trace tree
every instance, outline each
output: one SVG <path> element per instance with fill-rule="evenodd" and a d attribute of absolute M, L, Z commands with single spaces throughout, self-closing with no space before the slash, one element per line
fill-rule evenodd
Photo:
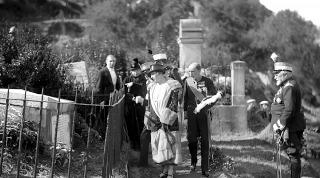
<path fill-rule="evenodd" d="M 26 22 L 30 21 L 33 22 L 43 20 L 50 19 L 57 16 L 60 11 L 64 11 L 65 17 L 78 17 L 84 13 L 84 6 L 81 5 L 81 3 L 70 0 L 29 0 L 19 1 L 5 0 L 2 2 L 0 2 L 0 21 L 5 21 Z"/>
<path fill-rule="evenodd" d="M 25 88 L 26 85 L 29 91 L 40 93 L 42 88 L 45 88 L 45 94 L 56 94 L 58 89 L 60 89 L 63 85 L 66 77 L 64 68 L 61 61 L 54 55 L 52 54 L 51 50 L 48 46 L 49 39 L 41 36 L 41 31 L 37 26 L 31 25 L 23 25 L 17 26 L 17 30 L 14 36 L 8 36 L 5 34 L 1 34 L 0 41 L 0 65 L 1 63 L 0 72 L 0 86 L 6 88 L 9 84 L 11 88 Z M 8 42 L 12 43 L 17 48 L 12 52 L 7 53 L 6 47 Z M 10 63 L 6 62 L 6 59 L 10 59 Z M 14 38 L 14 40 L 8 40 L 8 38 Z"/>
<path fill-rule="evenodd" d="M 129 0 L 120 0 L 116 1 L 105 1 L 93 6 L 87 11 L 85 16 L 95 22 L 95 28 L 88 31 L 92 36 L 101 37 L 101 36 L 108 37 L 115 40 L 123 46 L 130 52 L 135 51 L 136 55 L 140 51 L 146 51 L 156 45 L 157 42 L 161 41 L 167 48 L 174 45 L 171 43 L 175 43 L 178 36 L 179 26 L 179 20 L 181 19 L 188 18 L 190 13 L 193 12 L 193 8 L 190 4 L 190 0 L 178 0 L 174 1 L 168 0 L 147 0 L 149 1 L 143 0 L 138 2 Z"/>
<path fill-rule="evenodd" d="M 200 11 L 201 18 L 205 27 L 206 51 L 205 59 L 209 62 L 213 62 L 225 64 L 235 60 L 243 60 L 247 62 L 249 58 L 258 58 L 262 51 L 250 47 L 251 39 L 247 37 L 247 33 L 251 30 L 257 30 L 266 17 L 271 16 L 271 12 L 262 5 L 257 0 L 244 0 L 240 1 L 236 0 L 217 0 L 213 1 L 207 0 L 201 0 L 202 7 Z"/>
<path fill-rule="evenodd" d="M 320 74 L 318 71 L 320 67 L 320 48 L 316 41 L 319 38 L 320 34 L 315 25 L 301 18 L 297 12 L 296 13 L 288 10 L 279 12 L 275 15 L 270 17 L 265 20 L 260 29 L 251 32 L 254 40 L 251 42 L 251 47 L 272 51 L 277 53 L 282 61 L 287 61 L 295 66 L 294 68 L 294 72 L 302 88 L 306 93 L 310 93 L 313 91 L 319 91 L 320 87 Z M 271 61 L 269 58 L 264 59 Z"/>

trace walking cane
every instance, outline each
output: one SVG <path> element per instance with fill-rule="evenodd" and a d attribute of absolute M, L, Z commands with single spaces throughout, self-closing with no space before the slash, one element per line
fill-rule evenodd
<path fill-rule="evenodd" d="M 277 147 L 275 139 L 275 134 L 273 134 L 272 140 L 273 154 L 272 161 L 275 161 L 275 159 Z"/>
<path fill-rule="evenodd" d="M 281 163 L 281 146 L 280 148 L 281 137 L 282 136 L 278 135 L 277 144 L 277 164 L 276 162 L 277 166 L 277 178 L 282 178 L 282 174 Z"/>

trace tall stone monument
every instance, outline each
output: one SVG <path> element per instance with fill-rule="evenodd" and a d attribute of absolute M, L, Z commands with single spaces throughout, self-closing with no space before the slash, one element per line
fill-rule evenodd
<path fill-rule="evenodd" d="M 231 87 L 232 105 L 246 105 L 245 96 L 245 73 L 246 63 L 243 61 L 235 61 L 230 64 L 231 71 Z"/>
<path fill-rule="evenodd" d="M 185 69 L 186 68 L 193 62 L 197 62 L 201 64 L 202 48 L 204 40 L 203 37 L 202 24 L 200 19 L 181 19 L 180 22 L 179 38 L 178 40 L 180 57 L 179 64 L 180 69 L 181 69 L 183 73 Z"/>
<path fill-rule="evenodd" d="M 243 133 L 247 131 L 248 127 L 247 126 L 247 116 L 245 96 L 245 75 L 246 63 L 243 61 L 235 61 L 230 64 L 231 74 L 231 89 L 232 105 L 222 105 L 216 106 L 211 109 L 212 111 L 211 132 L 213 137 L 217 136 L 221 138 L 222 135 L 225 136 L 229 134 L 239 133 Z M 225 139 L 227 138 L 222 138 Z"/>

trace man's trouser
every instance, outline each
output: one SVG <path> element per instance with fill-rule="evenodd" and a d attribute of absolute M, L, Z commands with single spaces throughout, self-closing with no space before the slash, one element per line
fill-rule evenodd
<path fill-rule="evenodd" d="M 289 139 L 287 143 L 285 144 L 286 146 L 285 150 L 290 160 L 291 168 L 291 178 L 300 178 L 301 176 L 301 166 L 300 151 L 302 147 L 302 145 L 303 131 L 300 131 L 296 132 L 290 132 L 289 135 Z"/>
<path fill-rule="evenodd" d="M 201 167 L 202 171 L 208 171 L 209 167 L 209 146 L 208 127 L 207 116 L 205 110 L 201 110 L 200 113 L 195 114 L 194 112 L 193 112 L 195 108 L 193 107 L 188 107 L 187 111 L 188 117 L 188 134 L 187 136 L 189 144 L 189 149 L 191 156 L 191 163 L 192 165 L 197 163 L 197 147 L 198 139 L 199 135 L 201 138 Z"/>
<path fill-rule="evenodd" d="M 148 164 L 149 144 L 150 146 L 151 140 L 151 130 L 147 130 L 145 126 L 141 134 L 141 145 L 140 156 L 140 160 L 139 165 L 142 166 L 147 166 Z"/>

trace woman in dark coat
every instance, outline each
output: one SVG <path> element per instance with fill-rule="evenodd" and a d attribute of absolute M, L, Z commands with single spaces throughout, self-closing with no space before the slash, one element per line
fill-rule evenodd
<path fill-rule="evenodd" d="M 128 133 L 132 146 L 133 150 L 134 149 L 140 150 L 140 135 L 144 126 L 143 119 L 144 121 L 145 108 L 146 107 L 139 104 L 135 104 L 135 103 L 132 99 L 137 96 L 142 96 L 146 95 L 147 91 L 146 83 L 146 79 L 144 75 L 141 71 L 141 69 L 137 58 L 135 58 L 131 66 L 131 75 L 126 77 L 123 82 L 125 86 L 126 97 L 125 112 L 125 119 L 127 127 Z"/>

